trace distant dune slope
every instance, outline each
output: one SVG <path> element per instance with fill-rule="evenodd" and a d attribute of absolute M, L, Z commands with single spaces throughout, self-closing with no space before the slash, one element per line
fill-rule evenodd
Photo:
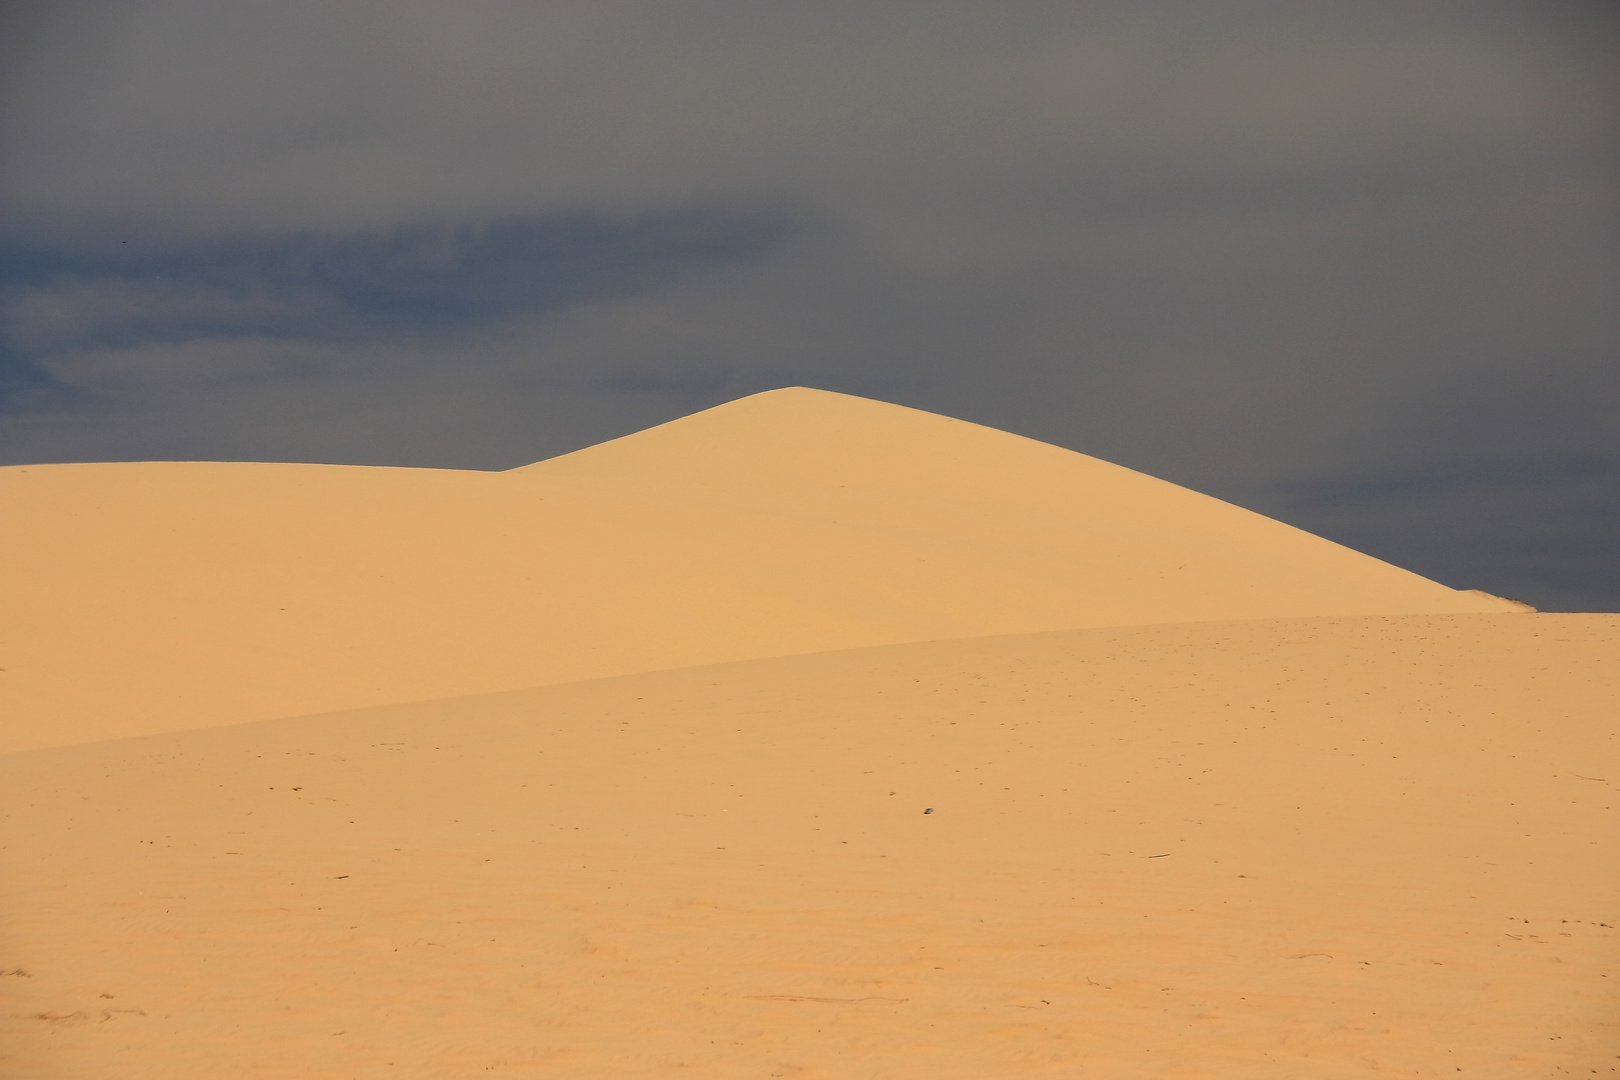
<path fill-rule="evenodd" d="M 505 473 L 244 463 L 137 463 L 16 467 L 0 470 L 0 608 L 3 612 L 0 749 L 14 749 L 759 657 L 899 642 L 1077 627 L 1309 615 L 1508 611 L 1507 602 L 1454 590 L 1272 520 L 1084 455 L 961 421 L 845 395 L 793 388 L 753 396 L 612 442 Z"/>
<path fill-rule="evenodd" d="M 1582 1077 L 1611 1074 L 1620 1037 L 1620 726 L 1620 616 L 1464 615 L 1275 620 L 1112 628 L 911 644 L 763 660 L 0 756 L 5 872 L 0 878 L 0 976 L 0 1019 L 0 1074 L 58 1080 L 213 1080 L 218 1077 L 655 1077 L 1115 1078 Z"/>

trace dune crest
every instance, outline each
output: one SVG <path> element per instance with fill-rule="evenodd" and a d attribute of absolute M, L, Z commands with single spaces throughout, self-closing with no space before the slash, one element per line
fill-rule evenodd
<path fill-rule="evenodd" d="M 164 462 L 1 468 L 0 601 L 7 613 L 0 750 L 13 750 L 747 659 L 914 641 L 1115 625 L 1334 615 L 1518 611 L 1511 601 L 1460 592 L 1240 508 L 1081 454 L 962 421 L 845 395 L 795 388 L 755 395 L 611 442 L 503 473 L 286 464 Z"/>

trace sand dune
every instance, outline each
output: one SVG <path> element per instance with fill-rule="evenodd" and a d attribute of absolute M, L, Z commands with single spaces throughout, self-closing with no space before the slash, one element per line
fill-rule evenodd
<path fill-rule="evenodd" d="M 0 469 L 4 672 L 0 672 L 0 1073 L 9 1078 L 425 1077 L 1269 1077 L 1613 1075 L 1620 1067 L 1620 856 L 1613 786 L 1620 781 L 1620 615 L 1540 615 L 1486 594 L 1459 592 L 1238 508 L 1081 455 L 958 421 L 840 395 L 793 389 L 761 395 L 507 474 L 201 462 Z"/>
<path fill-rule="evenodd" d="M 1613 786 L 1620 780 L 1620 616 L 1466 615 L 1262 620 L 1068 631 L 829 652 L 12 754 L 0 758 L 5 821 L 3 1071 L 18 1078 L 795 1076 L 807 1078 L 1545 1076 L 1614 1075 L 1620 1038 L 1620 854 Z"/>
<path fill-rule="evenodd" d="M 780 655 L 892 643 L 1068 628 L 1294 616 L 1506 611 L 1509 602 L 1454 590 L 1214 499 L 1069 451 L 944 417 L 842 395 L 794 388 L 754 396 L 644 432 L 507 473 L 267 464 L 152 463 L 0 468 L 0 609 L 4 610 L 0 748 L 11 750 Z"/>

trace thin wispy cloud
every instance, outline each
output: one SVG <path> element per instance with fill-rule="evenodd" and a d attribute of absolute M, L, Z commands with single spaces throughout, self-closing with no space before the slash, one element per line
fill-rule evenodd
<path fill-rule="evenodd" d="M 338 234 L 309 232 L 237 235 L 166 245 L 123 241 L 92 248 L 14 245 L 0 257 L 5 345 L 14 363 L 42 372 L 41 362 L 64 353 L 243 338 L 352 342 L 454 332 L 503 320 L 639 296 L 686 274 L 755 260 L 790 240 L 794 223 L 779 213 L 708 208 L 619 218 L 580 212 L 452 226 L 406 225 L 383 231 Z M 35 388 L 46 382 L 36 376 L 33 386 L 23 379 L 1 403 L 9 412 L 47 407 L 52 402 Z"/>

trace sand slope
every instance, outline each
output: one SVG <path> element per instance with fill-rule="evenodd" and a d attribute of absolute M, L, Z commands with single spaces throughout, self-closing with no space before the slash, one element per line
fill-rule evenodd
<path fill-rule="evenodd" d="M 1620 856 L 1614 786 L 1620 779 L 1620 616 L 1457 615 L 1274 620 L 1070 631 L 826 653 L 14 754 L 0 758 L 5 804 L 0 1033 L 6 1077 L 377 1077 L 1102 1077 L 1611 1076 L 1620 1064 Z"/>
<path fill-rule="evenodd" d="M 756 395 L 639 434 L 507 473 L 257 464 L 171 463 L 35 466 L 0 469 L 1 749 L 16 749 L 761 657 L 888 643 L 1076 627 L 1308 615 L 1507 611 L 1507 602 L 1451 589 L 1217 500 L 1069 451 L 944 417 L 828 392 L 794 389 Z"/>

